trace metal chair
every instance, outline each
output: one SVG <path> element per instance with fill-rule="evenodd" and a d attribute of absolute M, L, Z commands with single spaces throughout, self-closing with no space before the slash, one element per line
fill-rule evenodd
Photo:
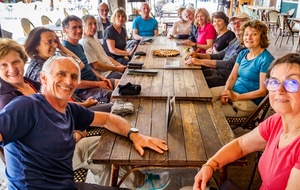
<path fill-rule="evenodd" d="M 274 32 L 274 30 L 277 31 L 278 25 L 278 18 L 279 12 L 275 10 L 272 10 L 266 13 L 267 25 L 270 31 Z"/>
<path fill-rule="evenodd" d="M 291 16 L 289 17 L 292 17 L 295 11 L 295 8 L 290 9 L 287 13 L 289 15 Z"/>
<path fill-rule="evenodd" d="M 290 37 L 291 35 L 292 39 L 292 45 L 294 45 L 294 35 L 297 33 L 299 33 L 299 30 L 292 27 L 293 26 L 293 22 L 289 23 L 287 22 L 287 18 L 285 18 L 285 16 L 279 13 L 278 19 L 280 32 L 279 33 L 275 42 L 275 46 L 277 42 L 280 36 L 281 36 L 280 44 L 279 46 L 280 48 L 282 43 L 283 37 L 288 37 L 286 43 L 287 44 Z"/>
<path fill-rule="evenodd" d="M 52 23 L 52 20 L 48 17 L 46 15 L 42 15 L 41 18 L 42 25 L 46 25 Z"/>
<path fill-rule="evenodd" d="M 21 23 L 23 30 L 25 36 L 28 36 L 31 30 L 31 29 L 35 28 L 35 27 L 32 22 L 28 19 L 26 18 L 22 18 L 21 21 Z"/>
<path fill-rule="evenodd" d="M 243 117 L 226 117 L 227 121 L 232 129 L 236 129 L 236 128 L 240 127 L 244 129 L 248 129 L 251 130 L 255 128 L 259 123 L 263 121 L 269 109 L 270 105 L 269 100 L 269 96 L 267 95 L 261 102 L 257 107 L 249 116 Z"/>
<path fill-rule="evenodd" d="M 89 13 L 88 9 L 83 7 L 82 8 L 83 17 L 84 15 L 88 15 Z"/>

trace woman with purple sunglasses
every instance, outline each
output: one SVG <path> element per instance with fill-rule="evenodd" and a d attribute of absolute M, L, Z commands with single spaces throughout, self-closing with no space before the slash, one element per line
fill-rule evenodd
<path fill-rule="evenodd" d="M 300 92 L 299 88 L 300 78 L 300 54 L 292 53 L 284 56 L 274 61 L 268 70 L 266 76 L 265 86 L 269 92 L 269 98 L 270 104 L 276 113 L 268 118 L 252 131 L 234 140 L 222 148 L 204 164 L 202 168 L 196 176 L 193 190 L 204 190 L 208 181 L 211 177 L 214 171 L 222 167 L 227 164 L 256 151 L 264 150 L 259 162 L 258 166 L 262 182 L 260 190 L 290 190 L 299 189 L 300 183 L 300 100 Z"/>

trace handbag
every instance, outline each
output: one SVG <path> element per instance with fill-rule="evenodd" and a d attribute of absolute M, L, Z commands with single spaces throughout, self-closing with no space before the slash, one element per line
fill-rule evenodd
<path fill-rule="evenodd" d="M 136 95 L 140 94 L 141 89 L 141 85 L 132 84 L 129 82 L 125 85 L 118 85 L 119 89 L 119 94 L 124 95 Z"/>
<path fill-rule="evenodd" d="M 123 116 L 125 115 L 132 114 L 134 112 L 134 108 L 133 104 L 129 102 L 125 102 L 120 99 L 117 99 L 114 103 L 114 104 L 111 109 L 111 113 Z"/>

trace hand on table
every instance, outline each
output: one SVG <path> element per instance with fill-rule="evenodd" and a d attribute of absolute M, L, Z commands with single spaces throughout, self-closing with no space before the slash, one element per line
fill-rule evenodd
<path fill-rule="evenodd" d="M 197 53 L 193 52 L 189 52 L 191 53 L 187 53 L 186 57 L 185 55 L 185 60 L 187 60 L 191 58 L 197 58 Z"/>
<path fill-rule="evenodd" d="M 186 62 L 185 60 L 185 64 L 188 65 L 197 65 L 201 66 L 202 64 L 201 65 L 202 61 L 200 59 L 194 58 L 189 58 Z"/>
<path fill-rule="evenodd" d="M 130 136 L 130 138 L 133 142 L 136 149 L 140 154 L 142 157 L 144 154 L 144 148 L 149 148 L 157 152 L 162 154 L 163 152 L 168 150 L 168 146 L 164 143 L 166 142 L 160 139 L 147 136 L 137 133 L 132 133 Z"/>
<path fill-rule="evenodd" d="M 119 72 L 123 73 L 127 67 L 128 66 L 122 66 L 124 65 L 120 66 L 116 66 L 116 70 Z"/>

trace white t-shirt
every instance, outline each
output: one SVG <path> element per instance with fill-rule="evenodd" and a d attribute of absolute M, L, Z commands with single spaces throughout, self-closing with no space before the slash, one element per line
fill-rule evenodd
<path fill-rule="evenodd" d="M 87 58 L 89 63 L 94 63 L 92 62 L 98 61 L 111 66 L 115 66 L 110 60 L 103 48 L 99 40 L 95 38 L 91 37 L 83 36 L 83 37 L 80 41 L 83 47 Z M 112 72 L 110 71 L 101 71 L 99 72 L 102 76 L 106 77 Z"/>

